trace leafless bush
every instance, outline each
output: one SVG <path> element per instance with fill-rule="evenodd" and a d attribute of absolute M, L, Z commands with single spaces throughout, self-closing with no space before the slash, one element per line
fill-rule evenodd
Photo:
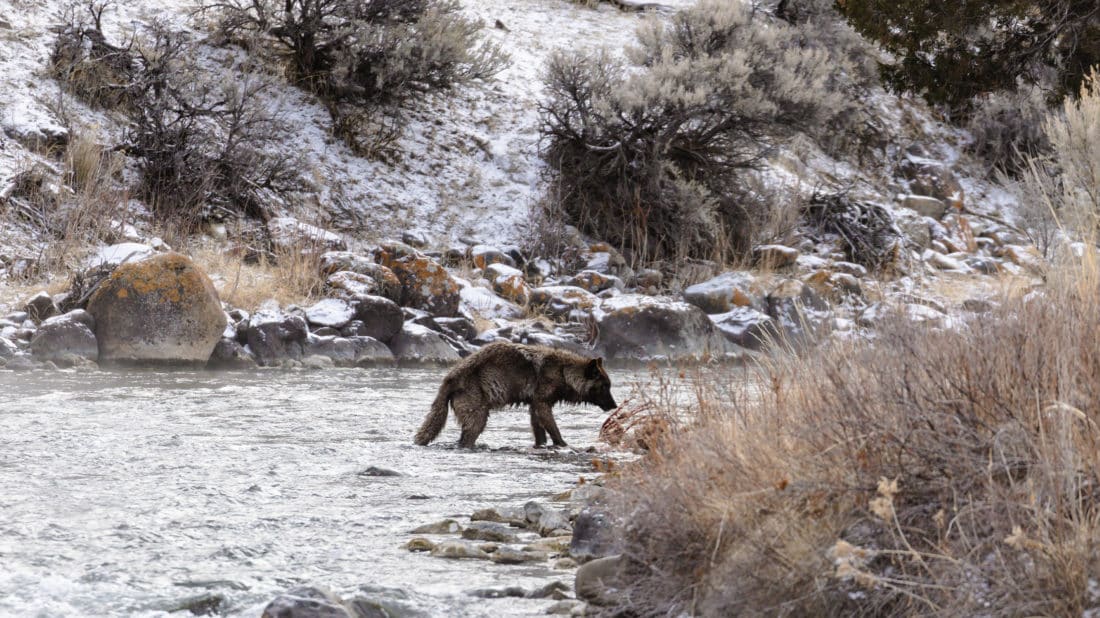
<path fill-rule="evenodd" d="M 1080 268 L 1065 272 L 1044 294 L 1004 301 L 1003 307 L 957 331 L 932 329 L 898 321 L 884 326 L 873 343 L 834 343 L 807 357 L 778 359 L 745 378 L 726 369 L 701 375 L 687 400 L 653 404 L 673 419 L 689 407 L 697 420 L 621 476 L 618 508 L 625 519 L 626 590 L 617 609 L 628 615 L 773 616 L 1084 615 L 1097 605 L 1093 592 L 1100 520 L 1100 288 L 1095 253 L 1089 253 Z"/>
<path fill-rule="evenodd" d="M 1022 86 L 1015 91 L 989 94 L 974 102 L 967 128 L 975 140 L 967 148 L 986 163 L 991 170 L 1001 171 L 1013 176 L 1019 176 L 1026 167 L 1025 159 L 1029 156 L 1042 156 L 1050 150 L 1050 143 L 1042 127 L 1050 107 L 1042 92 L 1036 87 Z"/>
<path fill-rule="evenodd" d="M 299 83 L 327 100 L 335 128 L 353 148 L 365 153 L 384 149 L 394 137 L 390 130 L 399 123 L 386 117 L 398 114 L 401 104 L 418 92 L 449 88 L 458 83 L 490 77 L 503 68 L 507 59 L 498 46 L 480 38 L 481 22 L 465 17 L 457 0 L 214 0 L 206 2 L 203 10 L 213 14 L 223 37 L 284 60 Z"/>
<path fill-rule="evenodd" d="M 848 63 L 796 27 L 753 11 L 739 3 L 708 0 L 675 15 L 669 25 L 656 23 L 639 32 L 639 44 L 628 51 L 629 67 L 606 53 L 557 53 L 546 68 L 547 98 L 542 107 L 542 133 L 547 142 L 544 153 L 565 212 L 580 229 L 616 244 L 636 261 L 693 257 L 724 262 L 747 252 L 767 205 L 745 180 L 779 141 L 799 129 L 828 123 L 846 108 L 848 73 L 837 68 Z"/>
<path fill-rule="evenodd" d="M 279 147 L 287 135 L 287 127 L 269 99 L 270 84 L 258 75 L 245 73 L 228 78 L 201 67 L 195 59 L 200 50 L 185 33 L 172 31 L 160 23 L 153 23 L 140 36 L 121 47 L 108 42 L 99 27 L 101 13 L 93 10 L 93 21 L 61 31 L 53 59 L 54 72 L 71 93 L 93 104 L 111 104 L 125 111 L 129 124 L 125 140 L 118 148 L 138 160 L 141 177 L 139 193 L 149 202 L 156 215 L 192 225 L 209 218 L 243 215 L 265 220 L 270 203 L 290 196 L 301 187 L 298 155 Z"/>
<path fill-rule="evenodd" d="M 878 204 L 857 201 L 842 193 L 827 194 L 815 193 L 804 207 L 804 217 L 813 232 L 838 236 L 849 260 L 876 270 L 887 268 L 896 262 L 902 246 L 901 236 L 888 209 Z"/>

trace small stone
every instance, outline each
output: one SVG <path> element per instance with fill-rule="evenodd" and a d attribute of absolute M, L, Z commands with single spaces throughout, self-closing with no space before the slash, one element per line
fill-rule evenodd
<path fill-rule="evenodd" d="M 411 534 L 448 534 L 459 533 L 463 531 L 462 526 L 456 521 L 452 519 L 446 519 L 423 525 L 411 530 Z"/>
<path fill-rule="evenodd" d="M 565 598 L 569 598 L 567 594 L 571 588 L 569 585 L 562 581 L 553 581 L 538 589 L 532 591 L 526 594 L 526 598 L 536 599 L 551 598 L 560 599 Z"/>
<path fill-rule="evenodd" d="M 506 546 L 501 546 L 491 554 L 490 558 L 494 563 L 505 564 L 520 564 L 524 563 L 545 561 L 548 557 L 545 552 L 517 550 Z"/>
<path fill-rule="evenodd" d="M 436 545 L 428 539 L 421 537 L 411 538 L 406 544 L 405 547 L 409 552 L 429 552 L 433 550 Z"/>
<path fill-rule="evenodd" d="M 546 609 L 545 613 L 549 615 L 576 615 L 577 611 L 586 604 L 582 601 L 572 599 L 567 600 L 562 600 L 555 603 Z"/>
<path fill-rule="evenodd" d="M 553 565 L 555 569 L 569 569 L 576 568 L 578 564 L 575 559 L 568 557 L 564 557 L 557 560 Z"/>
<path fill-rule="evenodd" d="M 930 196 L 914 195 L 906 195 L 901 197 L 901 202 L 903 206 L 912 210 L 923 216 L 930 217 L 937 220 L 942 219 L 946 211 L 947 205 L 941 200 Z"/>
<path fill-rule="evenodd" d="M 510 531 L 508 527 L 500 523 L 488 522 L 471 522 L 470 525 L 461 531 L 462 538 L 472 540 L 479 540 L 503 543 L 513 543 L 518 542 L 518 537 Z"/>
<path fill-rule="evenodd" d="M 434 546 L 431 550 L 431 556 L 452 559 L 477 559 L 486 560 L 490 559 L 490 554 L 486 552 L 482 549 L 466 541 L 444 541 Z"/>
<path fill-rule="evenodd" d="M 330 369 L 335 367 L 335 362 L 330 357 L 319 355 L 311 355 L 301 360 L 302 365 L 305 369 L 314 370 L 321 370 Z"/>
<path fill-rule="evenodd" d="M 357 474 L 360 476 L 369 477 L 397 477 L 404 476 L 403 474 L 394 470 L 373 466 L 371 466 Z"/>

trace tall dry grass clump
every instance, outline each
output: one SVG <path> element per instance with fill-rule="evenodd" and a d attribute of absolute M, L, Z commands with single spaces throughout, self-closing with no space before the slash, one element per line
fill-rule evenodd
<path fill-rule="evenodd" d="M 884 328 L 872 345 L 836 342 L 803 359 L 783 359 L 759 368 L 749 383 L 723 375 L 707 375 L 692 400 L 696 423 L 623 476 L 621 500 L 629 577 L 622 608 L 639 615 L 976 615 L 1077 615 L 1100 604 L 1094 591 L 1100 559 L 1100 283 L 1094 255 L 1060 285 L 1012 302 L 957 331 L 935 330 L 900 322 Z"/>

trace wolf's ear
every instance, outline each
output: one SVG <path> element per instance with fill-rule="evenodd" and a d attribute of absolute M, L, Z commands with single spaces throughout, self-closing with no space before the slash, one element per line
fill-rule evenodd
<path fill-rule="evenodd" d="M 596 378 L 601 374 L 602 368 L 601 360 L 599 358 L 590 360 L 586 367 L 585 374 L 586 378 Z"/>

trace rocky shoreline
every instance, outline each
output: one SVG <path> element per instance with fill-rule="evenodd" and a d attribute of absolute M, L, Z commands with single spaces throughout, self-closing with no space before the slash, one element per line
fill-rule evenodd
<path fill-rule="evenodd" d="M 669 284 L 658 270 L 636 271 L 608 244 L 587 242 L 575 230 L 561 258 L 554 260 L 527 257 L 519 247 L 470 243 L 434 252 L 416 235 L 351 252 L 337 235 L 290 219 L 274 225 L 276 246 L 315 248 L 324 297 L 305 307 L 266 301 L 252 312 L 220 301 L 207 274 L 186 257 L 172 252 L 161 242 L 117 244 L 100 250 L 72 280 L 69 291 L 54 295 L 41 292 L 12 307 L 0 319 L 0 366 L 10 370 L 59 367 L 91 368 L 98 364 L 183 365 L 214 369 L 367 367 L 382 365 L 450 364 L 493 341 L 539 344 L 599 355 L 620 363 L 742 361 L 773 346 L 798 346 L 821 336 L 862 334 L 890 314 L 937 326 L 951 326 L 959 318 L 990 310 L 990 293 L 1000 277 L 1016 277 L 1039 286 L 1045 263 L 1034 248 L 996 224 L 983 227 L 941 209 L 896 220 L 895 275 L 889 282 L 875 279 L 866 267 L 851 261 L 835 243 L 805 241 L 800 248 L 771 244 L 755 248 L 755 269 L 722 271 L 712 264 L 699 264 L 698 284 Z M 971 297 L 946 301 L 920 292 L 941 277 L 964 277 L 972 288 Z M 922 208 L 930 198 L 906 202 Z"/>

